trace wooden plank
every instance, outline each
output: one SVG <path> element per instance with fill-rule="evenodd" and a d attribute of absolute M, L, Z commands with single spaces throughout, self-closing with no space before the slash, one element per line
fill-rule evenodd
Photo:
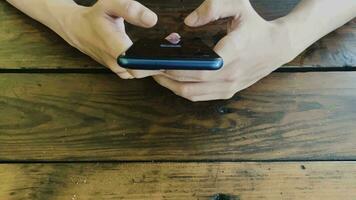
<path fill-rule="evenodd" d="M 10 69 L 21 68 L 76 68 L 99 67 L 98 64 L 69 45 L 52 31 L 21 13 L 4 1 L 0 1 L 0 68 Z"/>
<path fill-rule="evenodd" d="M 228 101 L 220 101 L 193 103 L 174 95 L 169 91 L 160 87 L 150 79 L 128 81 L 120 80 L 114 75 L 100 74 L 0 74 L 0 161 L 16 161 L 35 160 L 39 161 L 88 160 L 129 160 L 133 161 L 168 160 L 323 160 L 356 159 L 356 106 L 356 72 L 342 73 L 275 73 Z"/>
<path fill-rule="evenodd" d="M 4 69 L 35 68 L 63 68 L 67 69 L 78 68 L 101 68 L 101 66 L 68 45 L 56 35 L 46 28 L 17 11 L 5 2 L 1 0 L 0 5 L 0 68 Z M 135 40 L 144 34 L 148 37 L 152 37 L 163 36 L 174 31 L 179 32 L 185 37 L 190 37 L 198 35 L 211 46 L 225 34 L 225 24 L 220 22 L 196 29 L 192 29 L 183 25 L 183 19 L 187 14 L 202 2 L 202 0 L 189 1 L 171 0 L 141 0 L 141 2 L 151 8 L 159 14 L 160 20 L 157 26 L 153 29 L 142 31 L 142 29 L 130 26 L 128 28 L 129 35 Z M 355 37 L 356 31 L 356 19 L 340 29 L 324 38 L 315 44 L 287 66 L 316 67 L 342 67 L 347 66 L 352 67 L 356 67 L 356 41 Z M 260 14 L 267 19 L 274 19 L 288 13 L 300 0 L 254 0 L 253 4 Z"/>
<path fill-rule="evenodd" d="M 134 164 L 28 164 L 18 164 L 0 165 L 0 199 L 70 199 L 74 200 L 83 199 L 182 199 L 187 200 L 191 199 L 224 200 L 256 200 L 260 199 L 269 200 L 283 199 L 334 200 L 338 199 L 349 200 L 354 200 L 356 195 L 356 162 L 329 162 L 321 163 L 316 163 L 184 163 Z"/>

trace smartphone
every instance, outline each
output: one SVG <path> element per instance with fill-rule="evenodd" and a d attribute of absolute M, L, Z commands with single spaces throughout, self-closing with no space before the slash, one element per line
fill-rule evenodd
<path fill-rule="evenodd" d="M 118 64 L 122 67 L 130 69 L 149 70 L 219 70 L 223 65 L 223 59 L 204 43 L 199 39 L 192 39 L 182 40 L 177 43 L 173 43 L 163 39 L 141 39 L 136 42 L 127 50 L 125 54 L 118 57 Z"/>

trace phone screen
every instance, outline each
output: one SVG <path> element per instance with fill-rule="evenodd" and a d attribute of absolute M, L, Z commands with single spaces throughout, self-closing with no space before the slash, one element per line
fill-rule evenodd
<path fill-rule="evenodd" d="M 157 58 L 181 58 L 185 59 L 196 58 L 214 58 L 219 57 L 211 49 L 200 40 L 183 40 L 177 44 L 173 44 L 166 40 L 158 40 L 146 39 L 148 40 L 143 39 L 138 41 L 126 53 L 127 56 L 134 57 L 143 57 L 148 58 L 146 57 Z"/>

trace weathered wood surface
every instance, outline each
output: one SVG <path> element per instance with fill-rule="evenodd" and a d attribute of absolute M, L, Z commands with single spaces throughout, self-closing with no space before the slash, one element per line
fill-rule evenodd
<path fill-rule="evenodd" d="M 354 200 L 356 195 L 356 162 L 319 162 L 309 163 L 304 163 L 222 163 L 202 164 L 190 163 L 126 164 L 34 164 L 0 165 L 0 199 L 36 199 L 40 200 L 55 199 L 66 199 L 70 200 L 91 199 L 144 199 L 225 200 L 276 200 L 280 199 L 287 200 L 291 199 L 326 200 Z"/>
<path fill-rule="evenodd" d="M 116 160 L 146 161 L 151 160 L 270 160 L 325 160 L 356 159 L 356 72 L 340 73 L 275 73 L 248 89 L 235 96 L 232 100 L 197 103 L 187 101 L 158 86 L 151 79 L 127 81 L 119 80 L 115 75 L 97 74 L 0 74 L 0 161 L 72 161 L 85 160 L 89 161 Z"/>
<path fill-rule="evenodd" d="M 4 1 L 0 1 L 0 69 L 39 68 L 63 68 L 67 69 L 78 68 L 101 68 L 101 66 L 65 43 L 63 40 L 46 28 L 17 11 Z M 163 36 L 173 31 L 179 32 L 184 36 L 188 37 L 197 36 L 202 37 L 205 41 L 211 45 L 224 35 L 225 31 L 225 25 L 221 22 L 196 29 L 192 29 L 183 25 L 183 20 L 186 15 L 202 2 L 202 0 L 187 1 L 173 0 L 142 0 L 141 2 L 151 8 L 159 14 L 160 20 L 158 24 L 155 28 L 143 31 L 142 29 L 129 26 L 128 31 L 134 40 L 140 37 L 144 34 L 149 37 Z M 286 66 L 311 67 L 343 67 L 347 66 L 352 67 L 356 67 L 356 36 L 356 20 L 353 21 L 319 41 L 288 65 Z M 254 0 L 253 5 L 265 19 L 273 19 L 287 14 L 300 0 Z"/>

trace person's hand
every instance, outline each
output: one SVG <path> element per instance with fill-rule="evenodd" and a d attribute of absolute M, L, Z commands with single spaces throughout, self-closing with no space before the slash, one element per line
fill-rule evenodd
<path fill-rule="evenodd" d="M 136 1 L 130 0 L 100 0 L 92 7 L 86 7 L 78 6 L 74 11 L 67 15 L 61 24 L 61 30 L 57 32 L 70 44 L 91 57 L 100 63 L 106 66 L 121 77 L 125 79 L 132 78 L 141 78 L 159 73 L 159 71 L 151 71 L 129 70 L 120 67 L 117 63 L 117 57 L 127 50 L 132 44 L 132 42 L 126 33 L 125 30 L 124 20 L 134 25 L 146 28 L 154 26 L 157 22 L 157 15 L 153 12 Z"/>
<path fill-rule="evenodd" d="M 186 25 L 194 27 L 201 26 L 221 18 L 232 17 L 228 24 L 228 34 L 215 46 L 214 50 L 223 58 L 224 62 L 223 68 L 217 71 L 167 71 L 160 75 L 154 76 L 154 79 L 161 85 L 171 90 L 178 95 L 193 101 L 201 101 L 223 99 L 229 99 L 237 92 L 250 86 L 269 74 L 277 68 L 293 59 L 299 52 L 292 50 L 287 29 L 278 21 L 269 22 L 260 17 L 255 11 L 248 0 L 206 0 L 200 7 L 188 16 L 185 20 Z"/>

